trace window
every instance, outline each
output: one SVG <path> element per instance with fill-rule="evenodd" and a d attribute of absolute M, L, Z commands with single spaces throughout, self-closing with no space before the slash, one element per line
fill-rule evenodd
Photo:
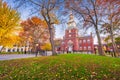
<path fill-rule="evenodd" d="M 73 44 L 72 40 L 69 40 L 68 43 L 68 45 L 72 45 Z"/>
<path fill-rule="evenodd" d="M 88 39 L 87 42 L 90 43 L 90 39 Z"/>
<path fill-rule="evenodd" d="M 88 50 L 91 50 L 91 46 L 88 46 Z"/>
<path fill-rule="evenodd" d="M 82 40 L 80 40 L 79 43 L 82 43 Z"/>
<path fill-rule="evenodd" d="M 86 50 L 86 47 L 84 47 L 84 50 Z"/>
<path fill-rule="evenodd" d="M 71 35 L 68 36 L 71 37 Z"/>
<path fill-rule="evenodd" d="M 69 30 L 69 33 L 71 33 L 71 30 Z"/>
<path fill-rule="evenodd" d="M 80 47 L 80 50 L 82 50 L 82 47 Z"/>
<path fill-rule="evenodd" d="M 84 43 L 86 43 L 86 40 L 83 40 Z"/>

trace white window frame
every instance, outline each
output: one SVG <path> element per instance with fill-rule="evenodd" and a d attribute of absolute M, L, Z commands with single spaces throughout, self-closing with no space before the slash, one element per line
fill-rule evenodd
<path fill-rule="evenodd" d="M 79 49 L 82 50 L 82 47 L 80 45 Z"/>
<path fill-rule="evenodd" d="M 84 46 L 84 50 L 87 50 L 87 48 L 88 47 Z"/>
<path fill-rule="evenodd" d="M 88 50 L 91 50 L 91 46 L 88 46 Z"/>
<path fill-rule="evenodd" d="M 85 40 L 84 38 L 83 43 L 86 43 L 86 39 Z"/>
<path fill-rule="evenodd" d="M 79 43 L 82 43 L 82 40 L 79 40 Z"/>
<path fill-rule="evenodd" d="M 69 37 L 71 37 L 71 34 L 69 34 Z"/>
<path fill-rule="evenodd" d="M 69 33 L 71 33 L 71 30 L 69 30 Z"/>
<path fill-rule="evenodd" d="M 90 39 L 88 39 L 87 42 L 90 43 Z"/>

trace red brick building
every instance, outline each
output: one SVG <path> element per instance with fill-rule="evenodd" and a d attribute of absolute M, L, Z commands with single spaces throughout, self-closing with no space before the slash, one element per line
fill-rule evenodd
<path fill-rule="evenodd" d="M 60 50 L 63 51 L 70 51 L 71 52 L 75 51 L 79 52 L 77 51 L 82 52 L 92 52 L 90 53 L 94 52 L 94 41 L 91 33 L 89 36 L 79 37 L 78 33 L 78 29 L 74 20 L 74 17 L 71 13 L 70 16 L 68 23 L 67 22 L 68 27 L 65 31 L 65 34 L 61 43 Z"/>

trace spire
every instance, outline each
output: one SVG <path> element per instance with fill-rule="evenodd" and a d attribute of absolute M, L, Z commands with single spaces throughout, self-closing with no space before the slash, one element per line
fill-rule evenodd
<path fill-rule="evenodd" d="M 69 20 L 73 20 L 72 19 L 74 20 L 74 17 L 72 11 L 69 16 L 70 17 Z"/>

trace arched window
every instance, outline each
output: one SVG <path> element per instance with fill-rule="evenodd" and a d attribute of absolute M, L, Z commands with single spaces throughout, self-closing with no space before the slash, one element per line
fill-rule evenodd
<path fill-rule="evenodd" d="M 71 34 L 69 34 L 69 37 L 71 37 Z"/>
<path fill-rule="evenodd" d="M 71 30 L 69 30 L 69 33 L 71 33 Z"/>

